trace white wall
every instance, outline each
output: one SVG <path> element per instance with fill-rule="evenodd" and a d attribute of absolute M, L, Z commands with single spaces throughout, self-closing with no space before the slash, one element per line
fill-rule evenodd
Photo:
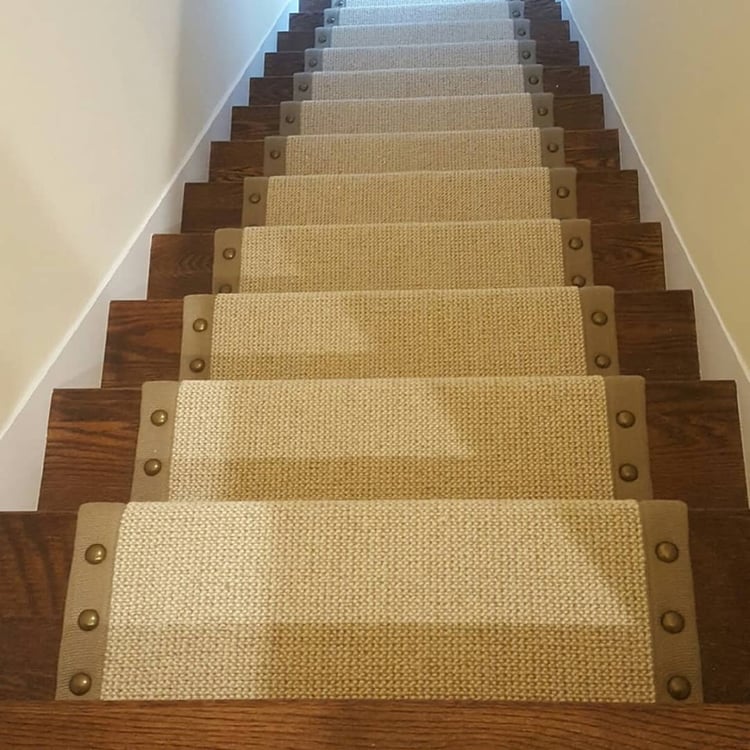
<path fill-rule="evenodd" d="M 228 138 L 230 105 L 247 103 L 247 75 L 262 75 L 262 59 L 295 4 L 287 0 L 38 0 L 29 2 L 0 0 L 0 93 L 4 105 L 0 125 L 0 284 L 0 509 L 35 508 L 43 451 L 49 397 L 52 387 L 92 387 L 98 386 L 109 299 L 144 297 L 150 234 L 179 230 L 183 181 L 206 179 L 209 140 Z"/>
<path fill-rule="evenodd" d="M 607 127 L 620 128 L 623 167 L 639 169 L 642 220 L 662 222 L 668 287 L 694 289 L 702 377 L 709 379 L 729 379 L 737 381 L 741 421 L 744 435 L 746 472 L 750 480 L 750 295 L 747 290 L 750 274 L 750 152 L 746 126 L 750 119 L 750 100 L 743 91 L 742 74 L 746 30 L 750 24 L 750 1 L 726 0 L 719 10 L 703 3 L 680 0 L 563 0 L 564 16 L 572 21 L 572 36 L 582 42 L 582 63 L 592 65 L 592 89 L 605 95 Z"/>

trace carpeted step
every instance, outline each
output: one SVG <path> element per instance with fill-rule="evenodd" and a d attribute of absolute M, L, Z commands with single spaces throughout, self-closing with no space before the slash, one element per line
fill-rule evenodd
<path fill-rule="evenodd" d="M 507 65 L 503 66 L 489 66 L 401 69 L 308 73 L 298 73 L 293 76 L 293 97 L 295 101 L 321 100 L 419 98 L 437 96 L 447 97 L 475 95 L 493 95 L 527 93 L 543 93 L 543 68 L 539 65 Z"/>
<path fill-rule="evenodd" d="M 264 172 L 265 176 L 296 175 L 372 174 L 393 172 L 444 171 L 529 168 L 538 167 L 565 167 L 564 129 L 558 128 L 505 129 L 435 132 L 271 137 L 264 140 Z"/>
<path fill-rule="evenodd" d="M 514 19 L 523 17 L 524 11 L 523 2 L 476 2 L 404 5 L 400 3 L 393 5 L 374 5 L 328 9 L 324 11 L 324 26 L 346 25 L 361 26 L 366 25 L 405 24 L 425 22 L 459 22 L 469 19 L 474 21 L 481 20 Z"/>
<path fill-rule="evenodd" d="M 577 377 L 460 378 L 155 382 L 144 384 L 131 498 L 138 501 L 268 500 L 442 498 L 576 498 L 651 497 L 643 378 L 583 376 Z"/>
<path fill-rule="evenodd" d="M 534 219 L 568 219 L 577 217 L 576 170 L 571 168 L 532 168 L 528 169 L 484 170 L 441 172 L 410 172 L 375 174 L 292 176 L 264 178 L 252 177 L 244 181 L 242 226 L 325 224 L 363 224 L 446 221 L 450 222 Z"/>
<path fill-rule="evenodd" d="M 513 65 L 518 64 L 536 64 L 536 44 L 532 41 L 501 41 L 497 42 L 456 43 L 433 45 L 423 44 L 406 46 L 318 49 L 308 50 L 305 55 L 305 71 L 310 72 L 351 71 L 366 71 L 392 69 L 431 68 L 448 68 Z"/>
<path fill-rule="evenodd" d="M 425 44 L 470 43 L 486 41 L 490 42 L 516 39 L 521 40 L 531 39 L 531 25 L 528 19 L 487 19 L 480 21 L 469 20 L 465 18 L 457 22 L 368 25 L 358 26 L 351 25 L 322 27 L 315 31 L 315 43 L 317 48 L 363 48 L 383 46 L 401 46 Z"/>
<path fill-rule="evenodd" d="M 283 103 L 280 108 L 280 135 L 319 135 L 400 132 L 434 132 L 543 127 L 555 126 L 553 94 L 537 94 L 513 94 L 494 96 L 442 96 L 399 99 L 349 100 L 326 100 Z"/>
<path fill-rule="evenodd" d="M 618 374 L 619 368 L 613 289 L 606 287 L 557 287 L 509 290 L 429 290 L 196 295 L 184 300 L 180 378 L 221 380 L 319 378 L 435 377 Z"/>
<path fill-rule="evenodd" d="M 56 693 L 59 699 L 151 700 L 208 699 L 487 699 L 533 701 L 700 702 L 702 688 L 685 506 L 678 502 L 577 500 L 495 501 L 468 499 L 421 501 L 355 501 L 89 505 L 80 509 L 66 608 Z"/>

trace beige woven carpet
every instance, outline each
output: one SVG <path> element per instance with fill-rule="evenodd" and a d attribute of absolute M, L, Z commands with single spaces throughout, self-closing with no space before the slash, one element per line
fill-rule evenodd
<path fill-rule="evenodd" d="M 524 129 L 455 131 L 424 133 L 402 133 L 314 136 L 293 136 L 286 138 L 285 171 L 286 175 L 347 174 L 367 173 L 528 168 L 543 166 L 543 149 L 540 130 L 536 128 Z"/>
<path fill-rule="evenodd" d="M 302 111 L 299 119 L 300 133 L 304 135 L 357 134 L 387 132 L 435 132 L 460 130 L 489 129 L 530 128 L 534 126 L 534 107 L 532 96 L 528 94 L 510 94 L 497 96 L 484 96 L 430 97 L 402 99 L 308 101 L 301 103 Z"/>
<path fill-rule="evenodd" d="M 326 29 L 317 35 L 319 44 L 326 44 L 330 42 L 330 47 L 341 48 L 350 47 L 405 46 L 411 45 L 513 40 L 515 36 L 515 25 L 512 19 L 489 19 L 481 21 L 473 21 L 464 19 L 460 22 L 452 23 L 429 23 L 393 24 L 358 26 L 336 26 Z M 321 35 L 325 41 L 320 41 Z"/>
<path fill-rule="evenodd" d="M 218 380 L 292 378 L 433 377 L 519 375 L 587 375 L 587 362 L 580 292 L 574 286 L 523 290 L 448 290 L 217 295 L 213 311 L 210 377 Z"/>
<path fill-rule="evenodd" d="M 494 95 L 525 92 L 524 67 L 519 65 L 486 67 L 431 68 L 403 70 L 336 72 L 323 72 L 312 74 L 308 98 L 317 100 L 356 99 L 383 99 L 440 96 Z"/>
<path fill-rule="evenodd" d="M 109 700 L 336 698 L 407 699 L 462 698 L 537 701 L 654 701 L 654 674 L 639 505 L 633 502 L 497 502 L 469 500 L 424 502 L 204 503 L 193 505 L 131 504 L 125 509 L 119 534 L 101 698 Z M 154 550 L 165 564 L 155 564 Z"/>
<path fill-rule="evenodd" d="M 363 25 L 431 22 L 454 22 L 467 20 L 506 19 L 511 18 L 511 5 L 501 2 L 477 2 L 473 3 L 431 5 L 425 4 L 405 6 L 401 5 L 390 7 L 360 7 L 356 8 L 346 7 L 339 10 L 337 22 L 341 25 Z"/>
<path fill-rule="evenodd" d="M 606 397 L 603 377 L 585 377 L 262 381 L 183 381 L 179 386 L 168 499 L 177 501 L 264 499 L 268 500 L 505 497 L 613 498 Z"/>
<path fill-rule="evenodd" d="M 350 48 L 335 48 L 322 50 L 322 71 L 365 71 L 393 69 L 488 66 L 516 65 L 521 62 L 518 42 L 512 41 L 497 41 L 499 42 L 456 43 L 432 45 Z"/>
<path fill-rule="evenodd" d="M 253 227 L 244 229 L 241 253 L 239 292 L 349 290 L 366 289 L 487 288 L 555 286 L 565 284 L 560 221 L 555 220 L 460 223 L 348 225 Z"/>
<path fill-rule="evenodd" d="M 270 178 L 269 183 L 265 222 L 269 225 L 310 224 L 362 224 L 388 222 L 478 221 L 509 219 L 542 219 L 551 217 L 549 170 L 540 168 L 516 170 L 486 170 L 446 172 L 411 172 L 364 175 L 325 175 Z"/>
<path fill-rule="evenodd" d="M 344 6 L 349 8 L 372 7 L 417 7 L 427 5 L 444 5 L 459 4 L 464 6 L 467 4 L 467 0 L 349 0 L 345 0 Z M 475 5 L 479 2 L 501 2 L 501 0 L 468 0 L 470 5 Z M 331 7 L 338 7 L 334 1 Z M 515 7 L 522 7 L 517 2 Z"/>

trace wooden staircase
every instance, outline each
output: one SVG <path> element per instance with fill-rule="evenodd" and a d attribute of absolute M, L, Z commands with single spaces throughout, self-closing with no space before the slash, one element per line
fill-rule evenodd
<path fill-rule="evenodd" d="M 178 378 L 184 295 L 212 292 L 213 230 L 241 225 L 244 177 L 263 175 L 263 138 L 279 133 L 279 103 L 292 99 L 292 75 L 304 69 L 304 50 L 313 46 L 328 0 L 301 0 L 301 12 L 290 16 L 290 31 L 278 34 L 278 52 L 267 55 L 265 77 L 249 81 L 250 106 L 234 108 L 230 141 L 212 143 L 208 182 L 185 185 L 182 233 L 153 237 L 147 301 L 116 302 L 111 305 L 101 389 L 56 390 L 51 403 L 46 452 L 38 512 L 0 514 L 0 700 L 0 747 L 69 747 L 74 743 L 110 747 L 156 746 L 267 747 L 445 747 L 552 746 L 581 748 L 666 746 L 675 747 L 741 747 L 750 738 L 750 717 L 743 706 L 704 705 L 682 708 L 587 705 L 538 705 L 371 702 L 258 702 L 218 704 L 60 704 L 52 702 L 62 618 L 78 506 L 90 502 L 125 502 L 129 500 L 143 381 Z M 578 65 L 578 48 L 554 0 L 526 0 L 526 13 L 544 72 L 544 90 L 555 94 L 555 125 L 565 128 L 566 161 L 577 168 L 579 217 L 591 218 L 595 281 L 616 288 L 617 333 L 622 373 L 645 375 L 654 497 L 683 499 L 690 507 L 693 570 L 706 704 L 750 703 L 750 599 L 750 526 L 735 384 L 700 379 L 692 293 L 666 290 L 660 225 L 640 222 L 637 172 L 620 169 L 618 132 L 605 129 L 602 97 L 590 93 L 589 69 Z"/>

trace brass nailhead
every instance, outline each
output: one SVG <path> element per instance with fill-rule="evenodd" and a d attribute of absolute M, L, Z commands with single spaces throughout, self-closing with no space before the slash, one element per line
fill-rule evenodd
<path fill-rule="evenodd" d="M 107 551 L 103 545 L 99 544 L 91 544 L 86 550 L 84 554 L 85 559 L 89 564 L 96 565 L 100 564 L 106 559 Z"/>
<path fill-rule="evenodd" d="M 71 693 L 77 696 L 82 696 L 89 692 L 92 686 L 92 681 L 90 676 L 85 673 L 78 673 L 71 678 L 69 684 L 69 689 Z"/>
<path fill-rule="evenodd" d="M 281 154 L 278 150 L 274 150 L 270 152 L 270 157 L 275 160 L 280 158 Z"/>
<path fill-rule="evenodd" d="M 591 319 L 594 324 L 598 326 L 605 326 L 608 322 L 608 317 L 606 313 L 602 311 L 594 311 L 591 316 Z"/>
<path fill-rule="evenodd" d="M 559 145 L 556 143 L 549 143 L 547 147 L 548 151 L 552 153 L 555 153 L 559 151 Z"/>
<path fill-rule="evenodd" d="M 225 260 L 233 260 L 236 256 L 236 248 L 225 248 L 222 254 Z"/>
<path fill-rule="evenodd" d="M 335 18 L 331 17 L 329 17 L 326 22 L 327 24 L 331 25 L 335 23 Z"/>
<path fill-rule="evenodd" d="M 531 75 L 528 80 L 531 85 L 537 85 L 539 82 L 539 77 L 535 75 Z"/>
<path fill-rule="evenodd" d="M 668 542 L 661 542 L 656 545 L 655 551 L 657 558 L 661 561 L 667 563 L 671 563 L 677 560 L 679 556 L 679 549 L 674 543 Z"/>
<path fill-rule="evenodd" d="M 527 60 L 531 58 L 531 52 L 527 50 L 526 50 L 524 51 L 523 51 L 521 56 L 523 60 L 524 59 Z"/>
<path fill-rule="evenodd" d="M 573 286 L 580 287 L 584 287 L 586 284 L 586 278 L 580 275 L 572 276 L 571 282 Z"/>
<path fill-rule="evenodd" d="M 685 624 L 684 617 L 679 613 L 675 611 L 666 611 L 661 618 L 661 627 L 667 632 L 671 634 L 676 634 L 683 631 Z"/>
<path fill-rule="evenodd" d="M 542 117 L 547 116 L 550 110 L 546 107 L 542 106 L 537 109 L 537 114 Z"/>
<path fill-rule="evenodd" d="M 259 193 L 254 193 L 249 196 L 249 202 L 253 204 L 257 204 L 261 202 L 262 197 Z"/>
<path fill-rule="evenodd" d="M 159 474 L 162 468 L 162 462 L 157 459 L 148 459 L 144 464 L 143 470 L 146 475 L 151 477 L 155 476 Z"/>
<path fill-rule="evenodd" d="M 206 331 L 208 327 L 208 320 L 201 318 L 197 318 L 194 322 L 192 327 L 195 332 L 201 333 Z"/>
<path fill-rule="evenodd" d="M 616 423 L 621 427 L 626 428 L 630 428 L 635 424 L 636 420 L 635 415 L 629 411 L 624 410 L 616 413 Z"/>
<path fill-rule="evenodd" d="M 231 293 L 232 291 L 232 286 L 228 284 L 224 284 L 219 287 L 219 293 Z"/>
<path fill-rule="evenodd" d="M 79 628 L 84 631 L 91 631 L 97 628 L 100 620 L 98 612 L 92 609 L 88 609 L 82 611 L 79 615 L 77 623 Z"/>
<path fill-rule="evenodd" d="M 557 188 L 556 193 L 557 197 L 564 199 L 570 196 L 570 189 L 564 186 L 560 186 L 562 187 Z"/>
<path fill-rule="evenodd" d="M 322 44 L 326 43 L 328 40 L 327 36 L 323 34 L 318 37 L 318 42 Z"/>
<path fill-rule="evenodd" d="M 317 67 L 318 62 L 317 59 L 317 58 L 312 57 L 309 61 L 309 67 L 314 68 L 312 67 Z"/>
<path fill-rule="evenodd" d="M 309 85 L 305 83 L 301 84 L 298 87 L 300 91 L 304 92 L 308 91 L 309 87 Z"/>
<path fill-rule="evenodd" d="M 690 682 L 685 677 L 679 676 L 674 676 L 667 681 L 667 690 L 669 694 L 673 699 L 681 701 L 686 699 L 690 696 L 692 688 Z"/>
<path fill-rule="evenodd" d="M 520 28 L 522 29 L 518 29 L 518 33 L 517 31 L 519 37 L 523 37 L 526 36 L 526 29 Z"/>
<path fill-rule="evenodd" d="M 206 365 L 205 360 L 198 358 L 191 361 L 189 365 L 190 370 L 195 373 L 200 373 L 204 370 Z"/>
<path fill-rule="evenodd" d="M 159 409 L 154 411 L 151 415 L 150 420 L 153 425 L 158 427 L 162 426 L 166 424 L 168 420 L 168 415 L 167 410 Z"/>
<path fill-rule="evenodd" d="M 517 10 L 514 10 L 512 13 L 512 17 L 514 18 L 518 18 L 521 16 L 521 12 Z"/>
<path fill-rule="evenodd" d="M 597 367 L 601 369 L 608 369 L 611 365 L 611 359 L 608 355 L 604 354 L 595 355 L 594 362 Z"/>
<path fill-rule="evenodd" d="M 639 473 L 637 467 L 631 464 L 624 464 L 619 467 L 619 475 L 622 480 L 627 482 L 631 482 L 637 480 Z"/>
<path fill-rule="evenodd" d="M 568 246 L 573 250 L 579 250 L 583 248 L 584 244 L 583 240 L 579 237 L 575 237 L 570 239 Z"/>
<path fill-rule="evenodd" d="M 285 117 L 285 121 L 290 124 L 294 123 L 296 121 L 296 117 L 292 115 L 288 115 Z"/>

